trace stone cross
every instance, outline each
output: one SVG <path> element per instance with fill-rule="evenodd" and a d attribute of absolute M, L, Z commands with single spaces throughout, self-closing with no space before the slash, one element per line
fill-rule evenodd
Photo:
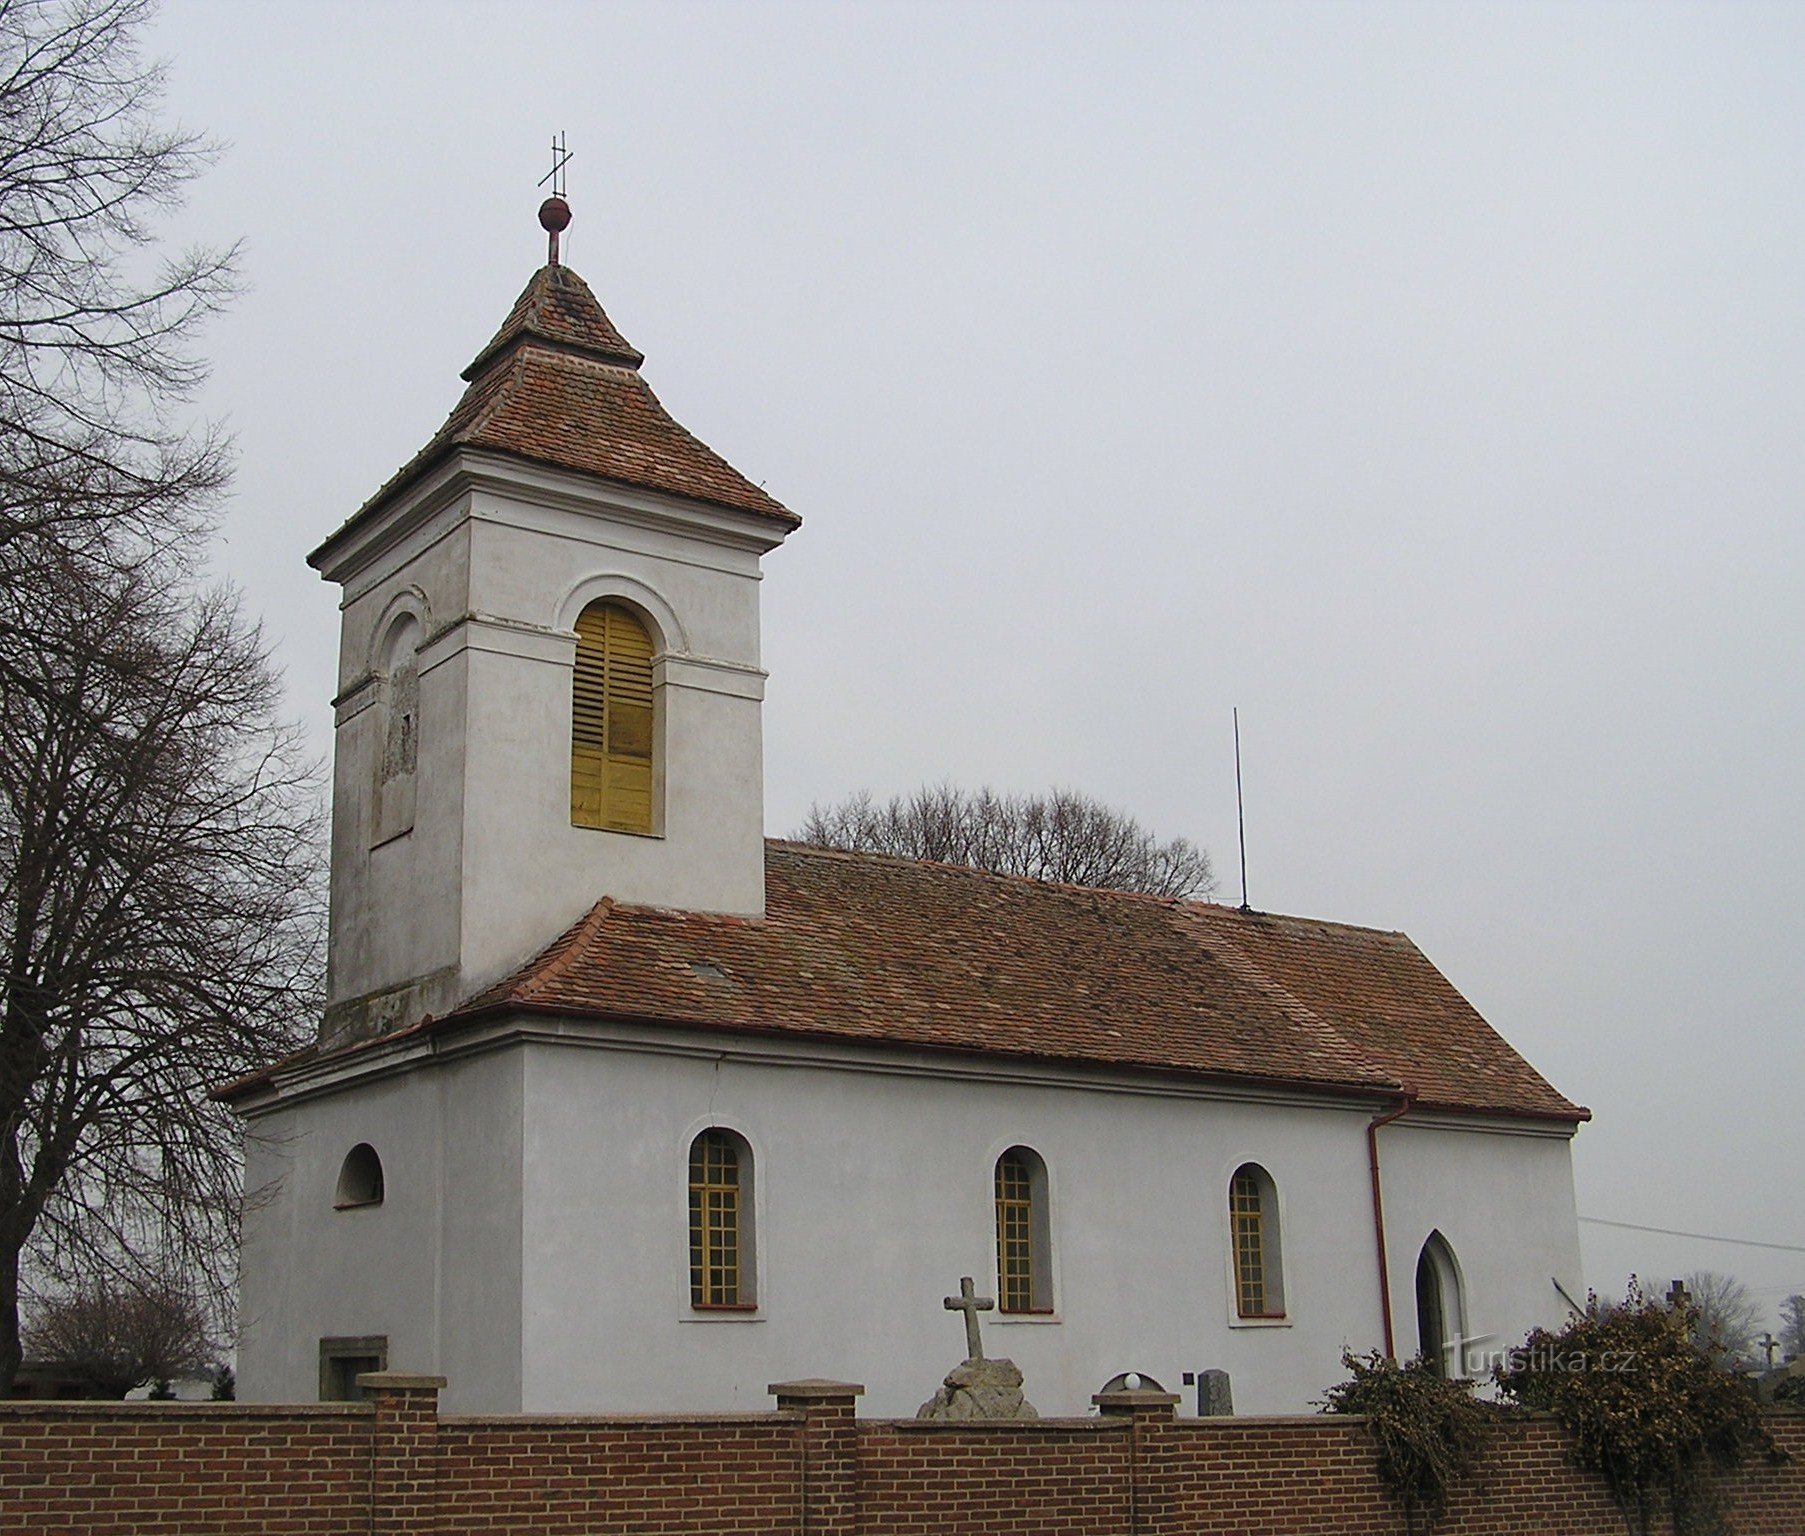
<path fill-rule="evenodd" d="M 1682 1280 L 1674 1280 L 1670 1286 L 1667 1296 L 1669 1306 L 1676 1309 L 1691 1301 L 1691 1297 Z"/>
<path fill-rule="evenodd" d="M 947 1310 L 964 1312 L 967 1349 L 967 1359 L 982 1360 L 983 1356 L 977 1312 L 994 1309 L 994 1299 L 976 1297 L 973 1278 L 962 1277 L 960 1283 L 960 1295 L 945 1297 L 943 1304 Z"/>
<path fill-rule="evenodd" d="M 1766 1351 L 1766 1368 L 1771 1372 L 1774 1367 L 1774 1355 L 1781 1342 L 1770 1333 L 1766 1334 L 1760 1339 L 1755 1342 Z"/>

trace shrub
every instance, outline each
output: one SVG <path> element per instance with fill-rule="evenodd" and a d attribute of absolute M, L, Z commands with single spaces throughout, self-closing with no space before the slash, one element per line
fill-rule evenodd
<path fill-rule="evenodd" d="M 1537 1329 L 1494 1375 L 1502 1394 L 1521 1407 L 1551 1412 L 1573 1435 L 1578 1463 L 1603 1474 L 1620 1505 L 1647 1531 L 1663 1506 L 1670 1512 L 1677 1536 L 1701 1536 L 1723 1530 L 1722 1498 L 1715 1474 L 1734 1468 L 1752 1453 L 1780 1454 L 1761 1423 L 1758 1406 L 1749 1386 L 1696 1346 L 1692 1308 L 1645 1296 L 1632 1276 L 1626 1301 L 1609 1304 L 1589 1295 L 1586 1310 L 1557 1332 Z"/>
<path fill-rule="evenodd" d="M 1408 1526 L 1414 1530 L 1420 1518 L 1431 1522 L 1441 1512 L 1450 1493 L 1480 1464 L 1489 1441 L 1495 1411 L 1473 1397 L 1471 1381 L 1444 1378 L 1420 1358 L 1401 1365 L 1375 1352 L 1361 1357 L 1344 1350 L 1341 1363 L 1351 1372 L 1350 1379 L 1328 1389 L 1320 1405 L 1325 1412 L 1364 1415 L 1378 1446 L 1378 1472 L 1383 1483 L 1403 1506 Z"/>

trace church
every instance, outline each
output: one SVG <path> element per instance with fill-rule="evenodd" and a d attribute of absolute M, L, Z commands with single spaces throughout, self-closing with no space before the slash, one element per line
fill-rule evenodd
<path fill-rule="evenodd" d="M 1468 1374 L 1582 1297 L 1570 1143 L 1587 1114 L 1544 1081 L 1401 933 L 769 841 L 763 827 L 759 571 L 802 520 L 670 418 L 641 374 L 643 360 L 557 251 L 569 207 L 555 197 L 540 211 L 551 254 L 462 376 L 467 387 L 438 433 L 309 557 L 343 593 L 333 788 L 328 999 L 316 1045 L 220 1090 L 247 1125 L 239 1390 L 249 1400 L 343 1399 L 364 1370 L 442 1373 L 450 1412 L 722 1412 L 763 1410 L 769 1382 L 818 1375 L 866 1384 L 864 1413 L 911 1415 L 964 1352 L 943 1298 L 974 1277 L 986 1354 L 1014 1359 L 1041 1414 L 1081 1415 L 1104 1382 L 1133 1370 L 1171 1387 L 1226 1370 L 1238 1413 L 1299 1413 L 1343 1374 L 1342 1349 L 1382 1351 Z"/>

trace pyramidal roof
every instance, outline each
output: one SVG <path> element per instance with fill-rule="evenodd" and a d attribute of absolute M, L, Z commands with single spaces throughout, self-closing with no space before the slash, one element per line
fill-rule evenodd
<path fill-rule="evenodd" d="M 543 346 L 637 370 L 645 358 L 617 330 L 583 279 L 566 266 L 548 264 L 532 277 L 498 332 L 460 376 L 472 383 L 507 352 L 531 341 Z"/>
<path fill-rule="evenodd" d="M 534 274 L 496 334 L 462 373 L 468 389 L 433 438 L 310 558 L 317 564 L 325 548 L 461 447 L 480 448 L 637 487 L 752 513 L 790 531 L 801 519 L 672 419 L 638 372 L 644 356 L 621 335 L 582 278 L 568 267 L 552 262 Z"/>

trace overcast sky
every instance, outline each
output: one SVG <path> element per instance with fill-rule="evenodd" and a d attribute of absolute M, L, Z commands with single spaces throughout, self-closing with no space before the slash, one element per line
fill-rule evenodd
<path fill-rule="evenodd" d="M 1746 5 L 559 4 L 169 3 L 153 42 L 173 60 L 172 111 L 232 144 L 178 223 L 182 239 L 244 240 L 251 292 L 208 336 L 217 371 L 203 407 L 235 428 L 242 458 L 222 562 L 272 628 L 300 712 L 328 747 L 337 611 L 302 557 L 428 438 L 462 390 L 457 378 L 545 254 L 535 215 L 552 132 L 570 140 L 568 261 L 591 282 L 677 418 L 806 519 L 766 564 L 767 825 L 791 831 L 812 800 L 934 781 L 1083 789 L 1214 852 L 1227 899 L 1238 899 L 1230 707 L 1242 709 L 1251 901 L 1262 908 L 1406 930 L 1519 1050 L 1597 1117 L 1575 1143 L 1581 1215 L 1804 1246 L 1801 998 L 1805 996 L 1805 600 L 1805 7 Z M 1602 1290 L 1706 1267 L 1742 1275 L 1767 1307 L 1805 1286 L 1805 1255 L 1585 1227 L 1586 1281 Z"/>

